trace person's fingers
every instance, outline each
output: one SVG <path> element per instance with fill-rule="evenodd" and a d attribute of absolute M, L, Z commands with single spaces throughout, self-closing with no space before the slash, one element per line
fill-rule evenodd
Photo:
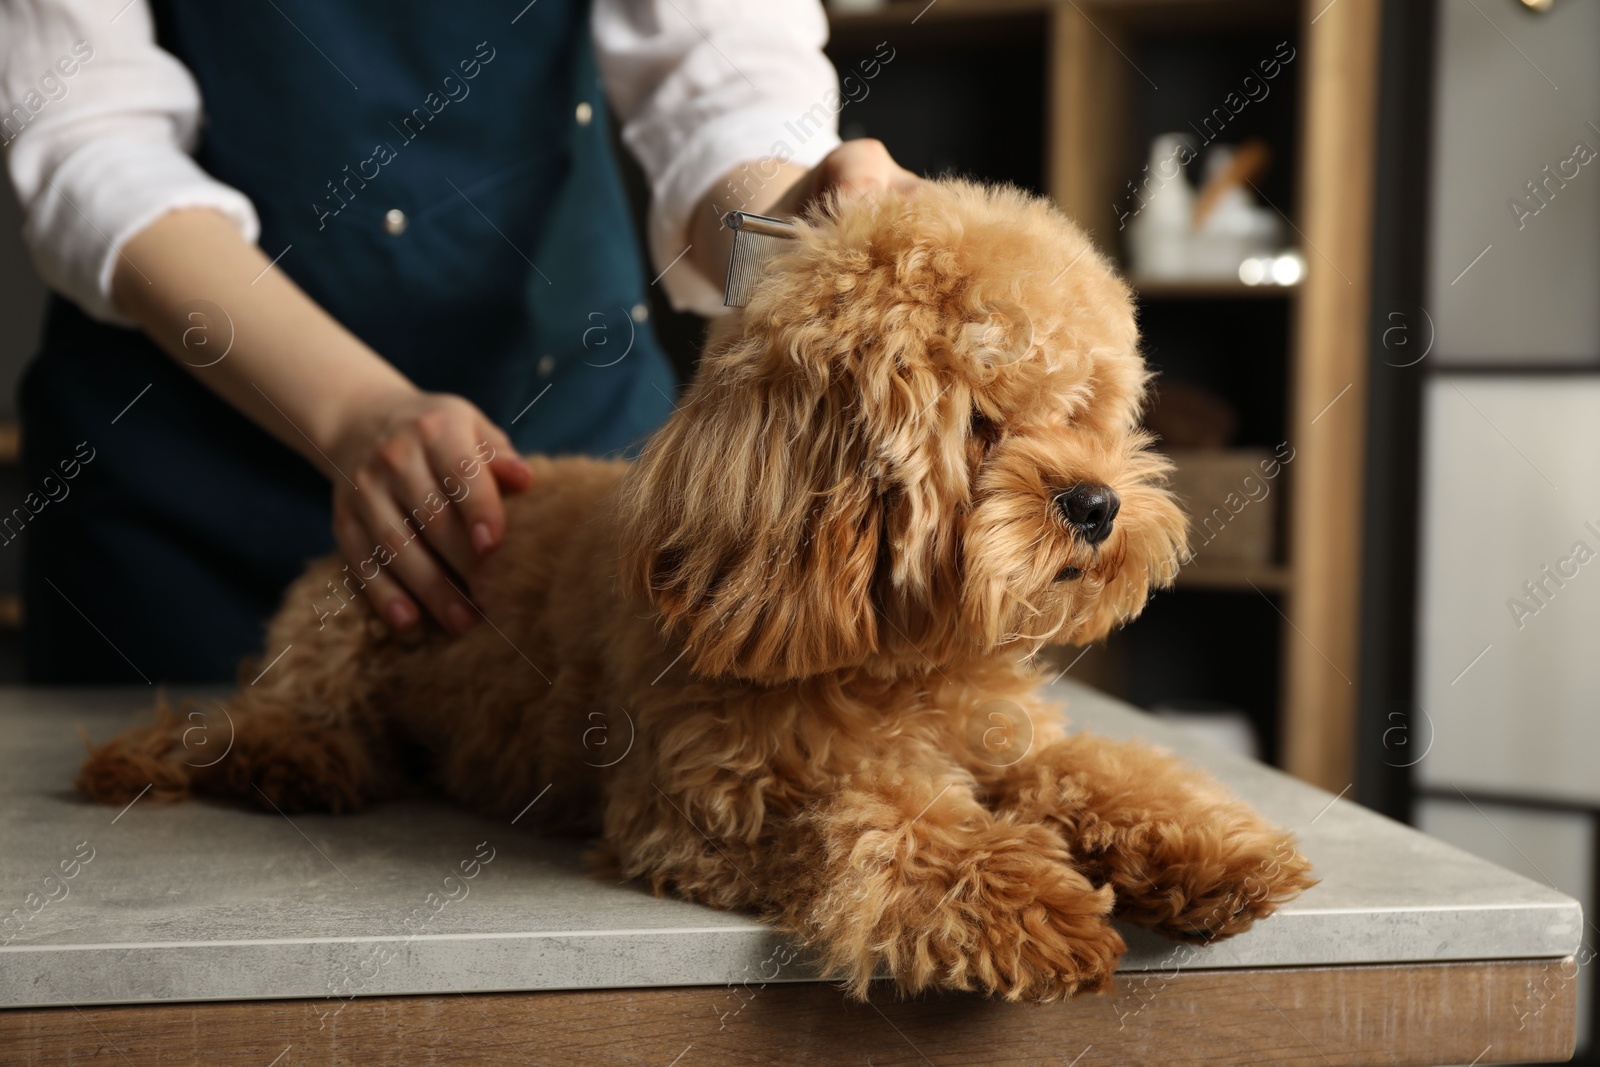
<path fill-rule="evenodd" d="M 477 618 L 477 614 L 461 592 L 447 577 L 438 559 L 432 554 L 424 540 L 405 528 L 399 508 L 389 492 L 387 483 L 375 477 L 364 479 L 364 473 L 358 476 L 359 495 L 355 507 L 367 529 L 387 550 L 378 557 L 378 563 L 452 633 L 465 632 Z"/>
<path fill-rule="evenodd" d="M 496 457 L 510 448 L 504 437 L 480 415 L 467 422 L 456 422 L 425 442 L 435 472 L 445 472 L 442 479 L 459 514 L 457 520 L 470 556 L 460 565 L 451 557 L 452 564 L 465 579 L 470 577 L 475 556 L 480 556 L 499 544 L 503 537 L 505 520 L 499 481 L 491 466 L 487 475 L 479 456 L 492 454 L 483 447 L 487 445 Z M 463 476 L 475 459 L 480 466 L 471 478 Z"/>
<path fill-rule="evenodd" d="M 844 142 L 808 171 L 786 192 L 775 207 L 777 214 L 804 214 L 808 206 L 829 197 L 849 200 L 890 189 L 909 194 L 922 184 L 923 179 L 896 163 L 882 142 L 868 137 Z"/>
<path fill-rule="evenodd" d="M 463 517 L 452 508 L 446 486 L 434 467 L 428 445 L 407 436 L 392 438 L 380 448 L 379 453 L 384 462 L 390 491 L 400 510 L 405 537 L 414 538 L 419 535 L 458 575 L 470 573 L 475 557 Z"/>
<path fill-rule="evenodd" d="M 863 138 L 843 143 L 825 162 L 824 176 L 836 183 L 849 183 L 871 187 L 884 185 L 889 172 L 895 165 L 885 146 L 877 139 Z"/>
<path fill-rule="evenodd" d="M 336 502 L 334 510 L 333 531 L 338 548 L 356 579 L 357 586 L 381 617 L 398 630 L 406 630 L 415 625 L 421 618 L 417 605 L 396 580 L 387 575 L 377 561 L 374 540 L 352 505 Z"/>
<path fill-rule="evenodd" d="M 492 450 L 487 464 L 501 487 L 509 492 L 517 492 L 529 488 L 533 481 L 532 469 L 518 451 L 507 435 L 485 418 L 482 423 L 483 439 Z"/>
<path fill-rule="evenodd" d="M 837 189 L 846 197 L 864 195 L 870 191 L 891 188 L 909 192 L 922 180 L 896 163 L 882 142 L 871 138 L 861 138 L 846 142 L 823 160 L 820 176 L 824 187 Z"/>
<path fill-rule="evenodd" d="M 530 467 L 519 457 L 498 455 L 489 463 L 489 469 L 502 490 L 506 492 L 520 492 L 530 487 L 533 482 L 533 475 Z"/>

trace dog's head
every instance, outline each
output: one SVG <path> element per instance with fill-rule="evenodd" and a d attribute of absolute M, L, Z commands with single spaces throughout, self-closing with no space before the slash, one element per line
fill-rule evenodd
<path fill-rule="evenodd" d="M 622 495 L 623 581 L 681 635 L 693 670 L 772 684 L 850 667 L 889 677 L 1011 648 L 1021 657 L 1046 642 L 1092 642 L 1141 610 L 1153 586 L 1171 579 L 1184 539 L 1184 518 L 1162 485 L 1168 468 L 1138 426 L 1146 383 L 1130 291 L 1080 231 L 1049 203 L 1013 189 L 941 180 L 910 194 L 853 200 L 819 213 L 767 265 L 745 309 L 715 323 L 689 393 L 631 470 Z"/>

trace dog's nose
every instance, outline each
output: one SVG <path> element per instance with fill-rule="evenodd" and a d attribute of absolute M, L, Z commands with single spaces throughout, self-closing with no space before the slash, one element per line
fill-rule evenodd
<path fill-rule="evenodd" d="M 1066 520 L 1088 544 L 1096 545 L 1105 540 L 1112 532 L 1114 520 L 1120 508 L 1120 499 L 1117 493 L 1107 485 L 1084 483 L 1073 486 L 1057 496 L 1055 502 Z"/>

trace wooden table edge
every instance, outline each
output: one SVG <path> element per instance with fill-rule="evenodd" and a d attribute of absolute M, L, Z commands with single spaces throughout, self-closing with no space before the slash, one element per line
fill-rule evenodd
<path fill-rule="evenodd" d="M 1570 958 L 1124 972 L 1112 991 L 1052 1005 L 1011 1004 L 958 993 L 904 1000 L 881 983 L 867 1003 L 849 1002 L 834 984 L 809 983 L 359 997 L 29 1008 L 0 1011 L 0 1064 L 59 1064 L 89 1058 L 136 1067 L 190 1062 L 227 1067 L 293 1067 L 300 1064 L 631 1064 L 686 1067 L 719 1064 L 1009 1065 L 1039 1063 L 1085 1067 L 1149 1064 L 1415 1065 L 1563 1062 L 1574 1052 L 1578 963 Z"/>

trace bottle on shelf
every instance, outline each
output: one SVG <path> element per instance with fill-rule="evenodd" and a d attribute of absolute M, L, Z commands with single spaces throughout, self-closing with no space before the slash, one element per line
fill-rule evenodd
<path fill-rule="evenodd" d="M 1159 136 L 1152 141 L 1149 159 L 1138 182 L 1130 181 L 1128 202 L 1134 213 L 1126 225 L 1131 273 L 1137 277 L 1176 280 L 1188 276 L 1188 247 L 1195 194 L 1183 167 L 1196 156 L 1186 135 L 1173 133 Z"/>

